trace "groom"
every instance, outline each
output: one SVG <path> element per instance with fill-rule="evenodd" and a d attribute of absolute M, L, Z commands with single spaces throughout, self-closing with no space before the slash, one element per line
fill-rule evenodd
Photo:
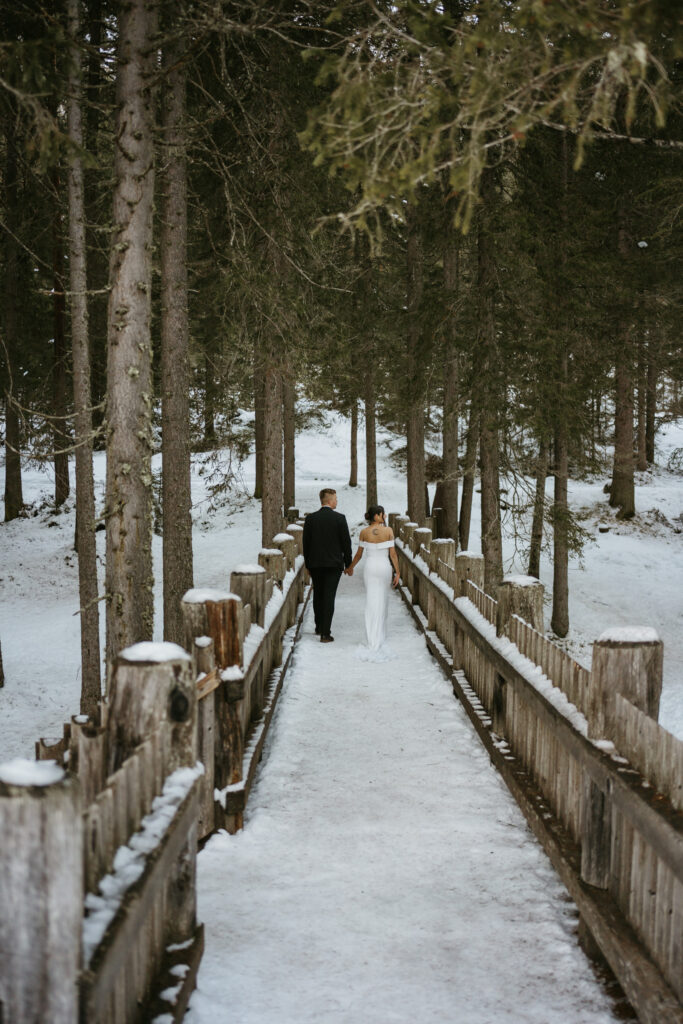
<path fill-rule="evenodd" d="M 332 642 L 331 625 L 334 609 L 336 591 L 342 572 L 347 572 L 352 560 L 351 541 L 346 518 L 335 511 L 337 504 L 337 494 L 333 488 L 323 488 L 320 492 L 321 507 L 317 512 L 307 515 L 304 522 L 303 539 L 303 549 L 305 564 L 310 574 L 313 586 L 313 603 L 316 632 L 320 637 L 322 643 Z"/>

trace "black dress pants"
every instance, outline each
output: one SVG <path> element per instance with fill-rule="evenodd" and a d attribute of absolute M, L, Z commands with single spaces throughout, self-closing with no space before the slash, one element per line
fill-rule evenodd
<path fill-rule="evenodd" d="M 334 567 L 318 567 L 309 569 L 313 587 L 313 603 L 316 631 L 322 636 L 330 636 L 332 619 L 334 612 L 336 591 L 342 573 L 341 569 Z"/>

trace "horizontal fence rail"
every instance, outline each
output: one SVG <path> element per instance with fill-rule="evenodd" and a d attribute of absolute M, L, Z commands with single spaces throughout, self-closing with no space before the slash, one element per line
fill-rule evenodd
<path fill-rule="evenodd" d="M 595 643 L 592 673 L 578 664 L 542 634 L 543 585 L 528 577 L 506 577 L 494 599 L 483 590 L 483 557 L 470 552 L 456 554 L 453 541 L 432 540 L 430 531 L 393 514 L 403 585 L 402 592 L 487 747 L 579 908 L 583 942 L 598 945 L 644 1024 L 683 1023 L 683 829 L 682 824 L 683 744 L 657 723 L 661 675 L 661 643 L 652 631 L 613 631 Z"/>

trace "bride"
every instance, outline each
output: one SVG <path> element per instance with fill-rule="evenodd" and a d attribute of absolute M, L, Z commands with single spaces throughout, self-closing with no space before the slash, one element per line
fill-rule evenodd
<path fill-rule="evenodd" d="M 351 574 L 365 552 L 367 556 L 364 574 L 366 596 L 365 607 L 365 622 L 367 638 L 367 648 L 360 648 L 358 654 L 364 660 L 387 660 L 390 655 L 385 648 L 388 599 L 391 586 L 396 587 L 399 581 L 399 566 L 394 544 L 393 530 L 385 525 L 385 512 L 382 506 L 371 506 L 364 516 L 369 525 L 360 532 L 358 549 L 347 573 Z"/>

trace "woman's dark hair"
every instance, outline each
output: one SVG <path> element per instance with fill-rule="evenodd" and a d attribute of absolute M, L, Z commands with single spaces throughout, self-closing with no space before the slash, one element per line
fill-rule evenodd
<path fill-rule="evenodd" d="M 369 524 L 373 522 L 375 516 L 379 514 L 384 515 L 385 510 L 382 506 L 376 505 L 374 506 L 370 506 L 365 515 L 365 519 Z"/>

